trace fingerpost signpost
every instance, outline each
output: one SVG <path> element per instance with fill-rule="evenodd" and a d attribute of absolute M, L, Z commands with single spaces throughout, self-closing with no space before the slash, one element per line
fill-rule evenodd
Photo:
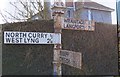
<path fill-rule="evenodd" d="M 64 11 L 64 7 L 65 9 L 63 2 L 59 0 L 60 1 L 55 1 L 53 6 L 52 9 L 53 13 L 52 13 L 54 20 L 54 32 L 56 33 L 60 33 L 61 35 L 62 31 L 63 19 Z M 61 63 L 60 56 L 60 52 L 62 48 L 62 44 L 54 44 L 54 53 L 53 66 L 53 75 L 56 75 L 61 76 L 62 73 L 61 70 L 62 72 L 61 67 Z"/>
<path fill-rule="evenodd" d="M 54 32 L 57 33 L 61 34 L 62 33 L 62 29 L 75 30 L 81 30 L 94 31 L 95 27 L 94 28 L 94 24 L 95 26 L 94 21 L 86 20 L 82 20 L 67 18 L 64 17 L 64 13 L 65 13 L 64 11 L 65 7 L 63 2 L 60 0 L 56 0 L 53 5 L 52 9 L 52 13 L 54 20 Z M 54 44 L 54 52 L 53 67 L 53 75 L 56 75 L 61 76 L 62 74 L 61 63 L 77 68 L 81 69 L 82 63 L 82 54 L 79 52 L 75 52 L 67 50 L 62 50 L 62 44 Z M 67 53 L 67 55 L 65 54 L 63 53 Z"/>
<path fill-rule="evenodd" d="M 62 63 L 76 68 L 81 69 L 82 63 L 82 53 L 78 52 L 71 51 L 67 50 L 62 50 L 61 36 L 62 30 L 63 29 L 70 30 L 68 29 L 73 30 L 81 30 L 94 31 L 95 27 L 94 26 L 94 21 L 84 20 L 73 19 L 67 18 L 64 17 L 65 10 L 65 6 L 63 2 L 60 0 L 56 0 L 53 5 L 52 10 L 52 14 L 54 21 L 54 33 L 37 32 L 28 32 L 12 31 L 4 31 L 4 44 L 54 44 L 53 54 L 54 52 L 53 59 L 53 75 L 56 76 L 56 75 L 60 76 L 62 75 L 62 71 L 61 66 Z"/>

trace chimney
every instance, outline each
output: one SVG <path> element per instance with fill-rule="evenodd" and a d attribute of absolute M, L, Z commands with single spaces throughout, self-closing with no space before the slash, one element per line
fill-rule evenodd
<path fill-rule="evenodd" d="M 74 3 L 72 2 L 75 0 L 65 0 L 65 3 L 66 7 L 74 7 Z"/>

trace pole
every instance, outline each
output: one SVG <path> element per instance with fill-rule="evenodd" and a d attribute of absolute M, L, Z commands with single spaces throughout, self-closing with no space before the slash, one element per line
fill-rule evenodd
<path fill-rule="evenodd" d="M 3 33 L 2 29 L 2 25 L 0 23 L 0 77 L 2 76 L 2 40 L 3 42 L 2 35 L 2 31 Z"/>
<path fill-rule="evenodd" d="M 62 48 L 62 44 L 55 44 L 54 47 L 54 57 L 53 61 L 54 59 L 53 64 L 54 69 L 53 73 L 54 71 L 54 75 L 59 75 L 60 76 L 62 74 L 61 69 L 60 54 L 60 52 Z M 55 33 L 60 33 L 61 34 L 62 33 L 62 29 L 61 28 L 62 24 L 60 23 L 61 19 L 61 15 L 60 14 L 56 14 L 54 18 L 55 24 L 54 22 L 54 27 Z"/>
<path fill-rule="evenodd" d="M 120 39 L 119 35 L 120 31 L 120 26 L 118 25 L 120 25 L 119 21 L 120 23 L 119 16 L 120 18 L 119 13 L 119 8 L 118 10 L 119 3 L 120 1 L 118 0 L 116 0 L 116 13 L 117 17 L 116 15 L 117 19 L 117 27 L 118 31 L 117 29 L 117 34 L 118 40 L 117 38 L 118 42 L 118 74 L 120 74 L 120 65 L 119 67 L 120 63 L 119 60 L 120 62 L 120 55 L 119 57 L 120 53 L 120 46 L 119 48 L 120 44 L 120 41 L 119 43 Z"/>
<path fill-rule="evenodd" d="M 62 31 L 63 19 L 64 11 L 64 7 L 63 3 L 59 0 L 60 1 L 54 2 L 54 4 L 52 8 L 52 13 L 54 20 L 54 32 L 56 33 L 60 33 L 61 35 Z M 62 48 L 62 44 L 61 43 L 59 44 L 55 44 L 54 47 L 54 52 L 53 65 L 53 75 L 55 76 L 59 75 L 57 76 L 60 76 L 62 75 L 61 64 L 60 56 L 60 52 Z"/>

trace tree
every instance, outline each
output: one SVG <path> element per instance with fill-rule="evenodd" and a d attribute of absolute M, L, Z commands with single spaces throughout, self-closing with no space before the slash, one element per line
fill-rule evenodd
<path fill-rule="evenodd" d="M 18 21 L 27 21 L 32 20 L 32 17 L 36 15 L 40 18 L 38 19 L 50 19 L 47 17 L 49 17 L 47 13 L 49 13 L 50 8 L 47 7 L 50 7 L 50 3 L 49 5 L 47 4 L 51 2 L 47 2 L 46 0 L 41 0 L 43 1 L 39 0 L 17 0 L 17 2 L 9 2 L 11 6 L 15 8 L 15 14 L 13 14 L 8 11 L 4 10 L 4 12 L 7 14 L 3 14 L 1 11 L 0 14 L 5 22 L 9 22 L 9 20 L 13 22 Z M 44 3 L 42 2 L 44 1 Z"/>

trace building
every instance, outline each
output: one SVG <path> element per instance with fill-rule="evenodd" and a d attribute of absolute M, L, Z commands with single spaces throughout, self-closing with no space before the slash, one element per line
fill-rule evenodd
<path fill-rule="evenodd" d="M 112 23 L 111 12 L 112 12 L 115 10 L 108 7 L 102 5 L 98 3 L 91 1 L 86 0 L 88 1 L 83 0 L 85 1 L 84 2 L 80 1 L 76 2 L 66 2 L 66 8 L 67 6 L 66 11 L 66 12 L 65 16 L 70 18 L 74 18 L 73 17 L 80 19 L 78 18 L 85 20 L 95 20 L 97 22 Z"/>
<path fill-rule="evenodd" d="M 113 9 L 112 9 L 108 7 L 102 5 L 98 3 L 91 1 L 86 0 L 88 1 L 87 2 L 84 0 L 84 2 L 79 1 L 75 2 L 72 1 L 74 0 L 66 0 L 65 5 L 66 3 L 65 16 L 65 17 L 70 18 L 74 18 L 86 20 L 95 20 L 93 21 L 97 22 L 112 23 L 111 13 L 115 10 Z M 36 15 L 34 15 L 31 19 L 31 20 L 40 19 L 41 19 L 37 13 Z M 49 6 L 48 6 L 50 10 L 50 5 L 49 3 L 46 4 L 49 4 Z M 51 14 L 50 12 L 49 15 Z M 52 15 L 51 18 L 52 20 Z"/>

